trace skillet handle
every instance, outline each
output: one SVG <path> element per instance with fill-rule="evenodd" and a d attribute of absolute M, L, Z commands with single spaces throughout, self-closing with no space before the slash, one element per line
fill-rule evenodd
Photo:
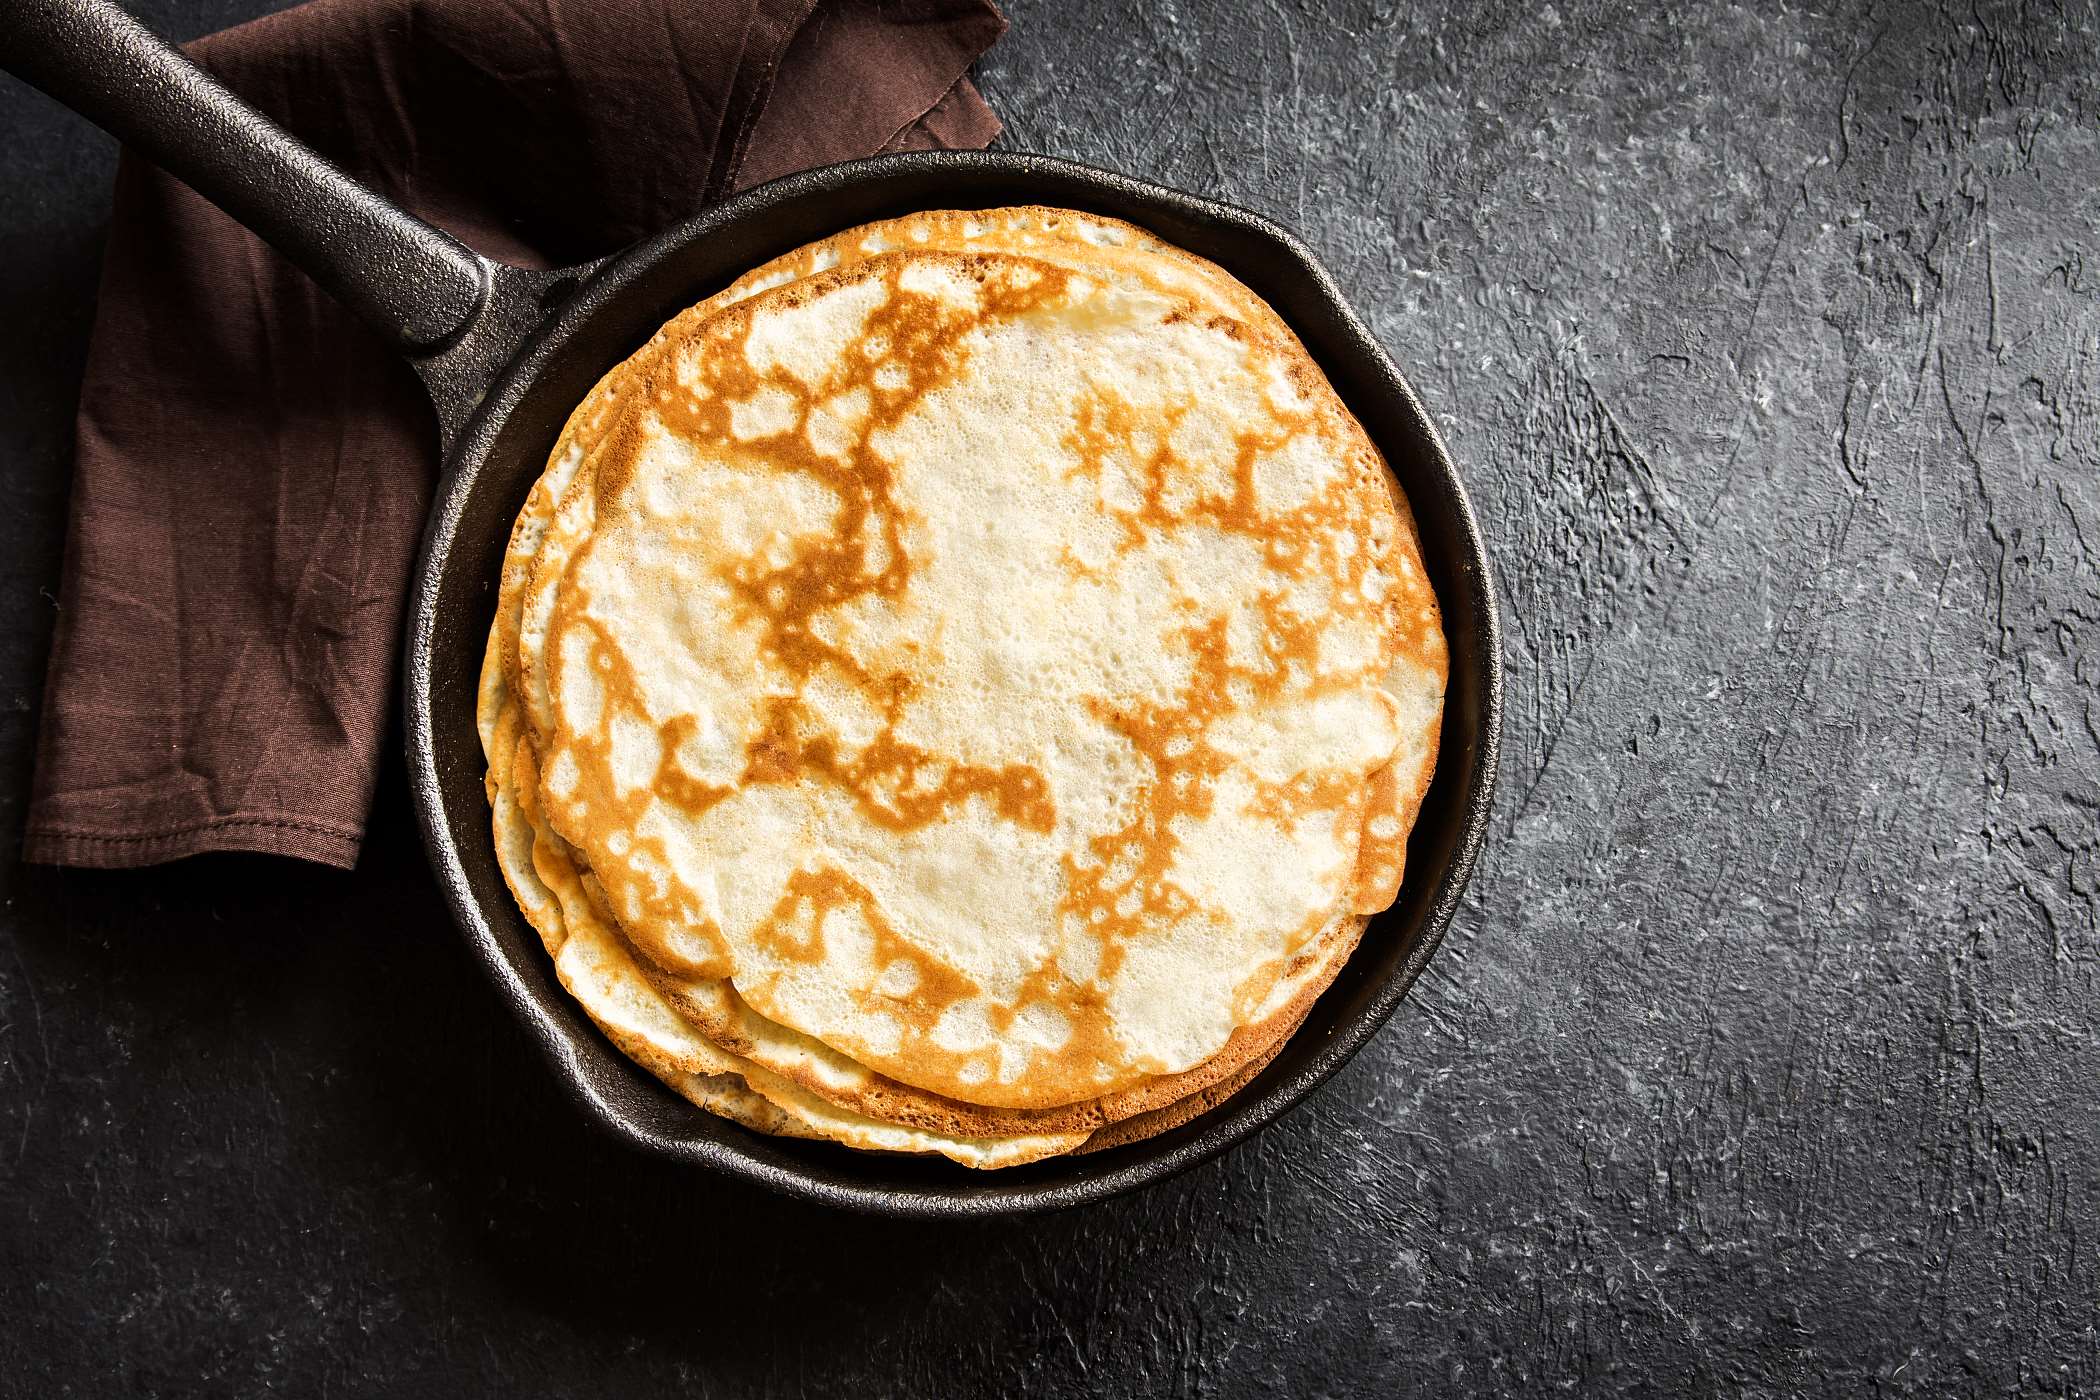
<path fill-rule="evenodd" d="M 481 316 L 497 278 L 512 273 L 362 187 L 247 104 L 110 0 L 0 0 L 0 64 L 99 125 L 189 185 L 278 249 L 359 317 L 388 337 L 423 372 L 438 405 L 448 447 L 463 419 L 458 401 L 448 405 L 431 371 Z M 470 355 L 476 369 L 491 369 L 509 354 L 505 343 L 501 355 Z M 482 383 L 453 398 L 478 399 Z"/>

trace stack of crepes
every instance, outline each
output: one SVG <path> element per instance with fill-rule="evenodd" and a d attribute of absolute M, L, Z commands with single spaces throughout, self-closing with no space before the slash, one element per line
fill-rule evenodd
<path fill-rule="evenodd" d="M 1399 889 L 1408 835 L 1435 764 L 1447 663 L 1440 618 L 1408 507 L 1385 464 L 1293 334 L 1257 296 L 1220 269 L 1129 225 L 1070 210 L 1018 208 L 923 214 L 854 229 L 776 259 L 673 319 L 577 407 L 516 521 L 483 674 L 480 713 L 499 860 L 563 985 L 614 1044 L 696 1105 L 760 1131 L 997 1167 L 1128 1142 L 1187 1122 L 1249 1081 L 1281 1047 Z"/>

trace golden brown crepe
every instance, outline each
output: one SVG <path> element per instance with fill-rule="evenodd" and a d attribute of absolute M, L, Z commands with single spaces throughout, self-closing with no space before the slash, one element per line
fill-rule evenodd
<path fill-rule="evenodd" d="M 1407 836 L 1434 765 L 1446 662 L 1439 619 L 1405 503 L 1375 450 L 1282 322 L 1224 272 L 1118 223 L 1064 210 L 929 214 L 851 231 L 778 260 L 675 319 L 580 405 L 521 513 L 506 563 L 481 706 L 500 855 L 566 986 L 624 1050 L 706 1107 L 755 1127 L 995 1166 L 1074 1149 L 1107 1124 L 1120 1139 L 1174 1125 L 1227 1095 L 1273 1055 L 1398 888 Z"/>

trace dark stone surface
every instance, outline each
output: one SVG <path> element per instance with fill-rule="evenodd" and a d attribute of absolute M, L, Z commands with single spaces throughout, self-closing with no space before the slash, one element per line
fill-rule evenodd
<path fill-rule="evenodd" d="M 1505 574 L 1514 699 L 1498 825 L 1461 923 L 1396 1022 L 1313 1102 L 1225 1160 L 1131 1200 L 1019 1225 L 909 1226 L 816 1213 L 629 1154 L 589 1132 L 503 1014 L 434 904 L 396 774 L 362 868 L 347 876 L 228 858 L 121 876 L 0 868 L 0 1390 L 10 1394 L 1364 1394 L 1572 1389 L 1769 1395 L 2078 1393 L 2100 1387 L 2100 317 L 2100 26 L 2093 4 L 1765 8 L 1469 4 L 1442 6 L 1013 5 L 1016 28 L 982 73 L 1009 139 L 1249 203 L 1306 233 L 1440 412 Z M 12 84 L 0 84 L 0 572 L 0 849 L 19 835 L 111 146 Z M 185 37 L 267 6 L 252 0 L 161 0 L 147 18 Z"/>

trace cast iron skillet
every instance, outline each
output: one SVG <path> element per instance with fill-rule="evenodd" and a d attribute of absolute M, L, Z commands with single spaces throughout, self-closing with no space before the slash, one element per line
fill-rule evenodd
<path fill-rule="evenodd" d="M 766 184 L 600 263 L 548 273 L 497 265 L 354 184 L 106 0 L 8 0 L 0 6 L 0 61 L 186 181 L 278 248 L 397 346 L 423 379 L 435 408 L 447 458 L 422 549 L 405 629 L 405 734 L 411 786 L 436 876 L 468 942 L 584 1109 L 622 1139 L 818 1202 L 900 1216 L 955 1217 L 1029 1212 L 1096 1200 L 1158 1180 L 1216 1155 L 1299 1102 L 1364 1044 L 1406 994 L 1451 920 L 1482 839 L 1497 761 L 1502 688 L 1493 580 L 1467 497 L 1428 413 L 1304 244 L 1248 212 L 1082 165 L 1032 155 L 941 153 L 898 155 L 831 166 Z M 1452 650 L 1439 765 L 1412 839 L 1399 903 L 1373 921 L 1356 955 L 1268 1069 L 1226 1104 L 1181 1129 L 1120 1148 L 991 1173 L 756 1135 L 684 1104 L 612 1049 L 567 997 L 505 888 L 493 856 L 475 716 L 476 680 L 510 525 L 568 413 L 606 369 L 639 347 L 662 322 L 764 260 L 852 225 L 925 209 L 993 207 L 1024 202 L 1070 207 L 1126 219 L 1223 266 L 1267 299 L 1295 329 L 1385 454 L 1411 500 Z"/>

